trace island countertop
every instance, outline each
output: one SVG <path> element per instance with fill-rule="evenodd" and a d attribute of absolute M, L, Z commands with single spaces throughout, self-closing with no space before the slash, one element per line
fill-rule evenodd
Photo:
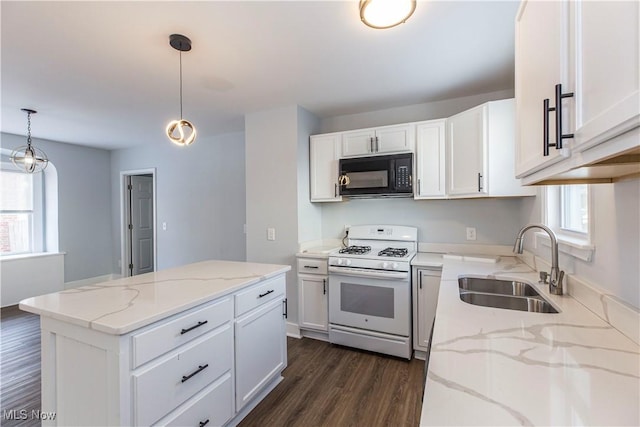
<path fill-rule="evenodd" d="M 443 269 L 420 425 L 527 425 L 640 425 L 640 349 L 637 344 L 597 316 L 570 295 L 557 296 L 548 294 L 548 286 L 537 285 L 537 274 L 516 258 L 504 257 L 496 264 L 444 259 Z M 556 314 L 533 313 L 471 305 L 459 300 L 458 277 L 462 275 L 523 280 L 531 284 L 561 311 Z"/>
<path fill-rule="evenodd" d="M 122 335 L 166 317 L 183 311 L 267 279 L 284 273 L 292 268 L 288 265 L 281 265 L 241 262 L 210 260 L 145 274 L 67 290 L 26 299 L 20 302 L 20 308 L 25 311 L 114 335 Z"/>

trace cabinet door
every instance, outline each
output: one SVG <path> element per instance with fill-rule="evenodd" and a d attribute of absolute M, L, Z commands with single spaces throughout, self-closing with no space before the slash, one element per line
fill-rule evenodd
<path fill-rule="evenodd" d="M 416 176 L 417 188 L 414 197 L 416 199 L 437 198 L 444 197 L 446 192 L 445 183 L 445 126 L 446 120 L 436 120 L 418 124 L 416 128 Z"/>
<path fill-rule="evenodd" d="M 236 320 L 235 327 L 236 411 L 238 411 L 254 398 L 270 381 L 277 377 L 286 366 L 286 339 L 285 320 L 283 314 L 283 299 L 277 299 L 269 303 L 265 304 Z"/>
<path fill-rule="evenodd" d="M 486 104 L 466 111 L 453 116 L 447 120 L 447 163 L 448 167 L 447 180 L 447 195 L 454 196 L 473 195 L 480 196 L 487 193 L 484 183 L 486 175 L 485 170 L 486 158 L 485 147 L 487 127 L 486 123 Z"/>
<path fill-rule="evenodd" d="M 515 79 L 516 114 L 517 118 L 516 139 L 516 177 L 522 177 L 562 160 L 562 151 L 551 147 L 548 156 L 543 156 L 543 103 L 545 98 L 550 99 L 550 106 L 554 106 L 555 84 L 564 83 L 561 78 L 563 49 L 562 33 L 566 30 L 566 2 L 524 0 L 521 4 L 516 20 Z M 549 142 L 554 143 L 555 118 L 553 113 L 549 113 Z"/>
<path fill-rule="evenodd" d="M 300 328 L 315 329 L 315 330 L 328 331 L 328 319 L 327 276 L 300 275 L 298 280 L 299 286 L 299 298 Z"/>
<path fill-rule="evenodd" d="M 415 292 L 414 303 L 415 309 L 414 316 L 414 349 L 419 350 L 426 351 L 428 346 L 432 326 L 436 311 L 440 285 L 441 273 L 440 271 L 421 269 L 417 269 L 417 283 L 414 290 Z"/>
<path fill-rule="evenodd" d="M 340 134 L 332 134 L 313 136 L 310 139 L 310 199 L 312 202 L 317 201 L 341 201 L 338 190 L 338 151 L 341 138 Z"/>
<path fill-rule="evenodd" d="M 379 153 L 408 152 L 413 150 L 415 138 L 415 127 L 412 125 L 400 125 L 402 126 L 397 126 L 381 128 L 376 130 L 376 139 L 374 142 L 374 152 Z"/>
<path fill-rule="evenodd" d="M 342 135 L 342 144 L 341 157 L 353 157 L 370 155 L 375 152 L 374 146 L 375 134 L 375 129 L 366 129 L 357 131 L 345 132 Z"/>
<path fill-rule="evenodd" d="M 574 6 L 573 34 L 575 43 L 573 47 L 575 72 L 571 74 L 575 81 L 575 144 L 578 151 L 591 147 L 637 126 L 640 115 L 640 74 L 639 13 L 640 5 L 639 1 L 582 1 L 570 3 Z"/>

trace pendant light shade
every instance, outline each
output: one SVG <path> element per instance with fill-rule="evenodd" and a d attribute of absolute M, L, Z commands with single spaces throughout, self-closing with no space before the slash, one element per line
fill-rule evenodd
<path fill-rule="evenodd" d="M 27 145 L 16 148 L 12 153 L 11 156 L 12 163 L 20 170 L 26 173 L 35 173 L 40 172 L 46 168 L 49 162 L 45 153 L 32 145 L 31 134 L 31 115 L 38 112 L 34 110 L 24 108 L 21 110 L 27 113 L 28 132 L 27 141 Z"/>
<path fill-rule="evenodd" d="M 166 128 L 166 134 L 171 141 L 177 145 L 182 146 L 187 146 L 193 143 L 196 138 L 196 129 L 194 125 L 187 120 L 183 119 L 182 112 L 182 52 L 189 51 L 191 50 L 191 43 L 190 39 L 183 35 L 177 34 L 172 34 L 170 37 L 170 45 L 180 53 L 180 119 L 171 121 Z"/>
<path fill-rule="evenodd" d="M 363 23 L 370 27 L 378 29 L 384 29 L 393 27 L 405 22 L 413 13 L 416 7 L 416 0 L 360 0 L 360 17 Z"/>

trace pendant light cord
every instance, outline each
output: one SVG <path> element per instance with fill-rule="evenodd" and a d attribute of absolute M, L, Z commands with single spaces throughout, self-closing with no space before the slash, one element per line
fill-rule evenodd
<path fill-rule="evenodd" d="M 182 105 L 183 105 L 182 99 L 183 95 L 182 80 L 182 51 L 179 51 L 180 75 L 180 118 L 182 121 L 183 117 L 183 109 Z"/>
<path fill-rule="evenodd" d="M 32 141 L 31 138 L 31 122 L 30 118 L 31 116 L 31 112 L 28 112 L 28 135 L 27 142 L 28 146 L 31 146 Z"/>

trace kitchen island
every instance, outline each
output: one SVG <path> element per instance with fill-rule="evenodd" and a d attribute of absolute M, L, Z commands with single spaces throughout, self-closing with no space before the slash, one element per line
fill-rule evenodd
<path fill-rule="evenodd" d="M 280 374 L 287 364 L 285 324 L 286 311 L 285 274 L 291 266 L 223 261 L 205 261 L 184 266 L 26 299 L 20 303 L 20 309 L 40 315 L 42 344 L 42 411 L 47 414 L 45 425 L 235 425 L 282 379 Z"/>
<path fill-rule="evenodd" d="M 461 258 L 444 260 L 420 425 L 526 425 L 640 425 L 640 349 L 637 343 L 594 314 L 570 295 L 549 295 L 548 286 L 538 285 L 538 274 L 516 258 L 504 257 L 496 263 L 470 261 Z M 560 313 L 535 313 L 471 305 L 459 300 L 458 277 L 467 275 L 474 277 L 490 277 L 521 280 L 532 284 Z M 609 311 L 610 318 L 619 314 Z"/>

